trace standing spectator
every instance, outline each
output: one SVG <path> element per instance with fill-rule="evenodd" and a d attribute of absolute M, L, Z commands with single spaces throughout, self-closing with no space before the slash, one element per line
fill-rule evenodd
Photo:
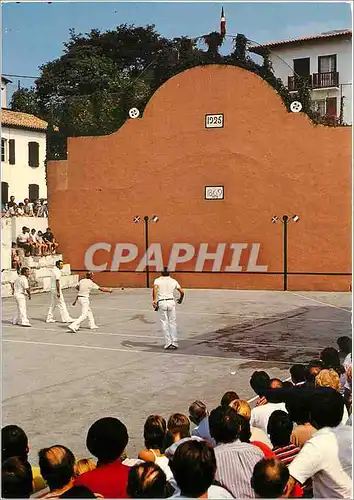
<path fill-rule="evenodd" d="M 14 206 L 15 204 L 16 206 L 15 197 L 16 196 L 11 195 L 10 197 L 10 201 L 8 203 L 8 208 L 10 208 Z"/>
<path fill-rule="evenodd" d="M 296 386 L 304 386 L 306 382 L 306 369 L 305 365 L 301 364 L 295 364 L 290 368 L 290 372 L 292 383 Z"/>
<path fill-rule="evenodd" d="M 46 232 L 43 234 L 43 238 L 44 242 L 48 245 L 48 249 L 49 248 L 51 253 L 54 254 L 56 253 L 56 250 L 59 245 L 56 241 L 55 237 L 51 230 L 51 228 L 47 228 Z"/>
<path fill-rule="evenodd" d="M 131 498 L 167 498 L 169 485 L 167 482 L 165 473 L 158 465 L 152 462 L 146 462 L 141 464 L 137 464 L 131 468 L 129 472 L 127 488 L 127 495 Z M 174 490 L 170 490 L 172 494 Z"/>
<path fill-rule="evenodd" d="M 61 271 L 63 267 L 63 260 L 58 260 L 55 265 L 52 272 L 51 283 L 51 300 L 49 309 L 46 321 L 48 323 L 55 323 L 55 320 L 53 316 L 53 312 L 56 307 L 58 307 L 60 314 L 62 323 L 70 323 L 74 321 L 70 316 L 67 309 L 65 301 L 63 296 L 60 282 L 61 276 Z"/>
<path fill-rule="evenodd" d="M 91 454 L 97 458 L 98 460 L 96 469 L 81 475 L 75 479 L 75 485 L 80 486 L 85 486 L 93 492 L 101 495 L 105 498 L 127 498 L 127 492 L 126 492 L 130 467 L 123 465 L 120 457 L 123 453 L 128 443 L 128 434 L 126 426 L 117 418 L 109 417 L 105 417 L 96 421 L 90 428 L 87 436 L 86 445 Z"/>
<path fill-rule="evenodd" d="M 29 463 L 24 463 L 19 457 L 15 456 L 2 460 L 2 472 L 1 493 L 1 497 L 6 499 L 9 498 L 29 498 L 33 491 L 33 481 L 31 468 Z"/>
<path fill-rule="evenodd" d="M 189 408 L 189 417 L 192 423 L 193 423 L 197 426 L 192 430 L 192 436 L 197 436 L 209 442 L 213 446 L 217 445 L 215 441 L 210 435 L 209 422 L 209 413 L 206 406 L 203 402 L 197 400 L 192 403 Z"/>
<path fill-rule="evenodd" d="M 13 325 L 18 325 L 28 327 L 32 326 L 29 321 L 27 316 L 26 295 L 30 301 L 31 297 L 28 279 L 30 275 L 29 268 L 23 267 L 21 270 L 21 274 L 15 281 L 12 285 L 12 293 L 15 299 L 17 307 L 16 317 L 13 320 Z"/>
<path fill-rule="evenodd" d="M 176 482 L 180 490 L 180 494 L 174 498 L 216 498 L 220 499 L 233 498 L 231 494 L 224 488 L 213 485 L 216 473 L 217 463 L 214 451 L 210 444 L 204 441 L 197 441 L 189 440 L 178 447 L 170 463 Z"/>
<path fill-rule="evenodd" d="M 298 453 L 301 449 L 291 443 L 290 439 L 293 429 L 293 423 L 290 418 L 289 414 L 280 410 L 276 410 L 271 415 L 268 422 L 268 431 L 273 447 L 273 452 L 275 453 L 276 459 L 287 465 L 291 462 Z"/>
<path fill-rule="evenodd" d="M 16 270 L 19 275 L 21 270 L 22 265 L 20 259 L 19 253 L 16 247 L 16 243 L 12 243 L 12 250 L 11 254 L 12 262 L 12 269 L 14 269 Z"/>
<path fill-rule="evenodd" d="M 211 412 L 209 418 L 210 432 L 217 444 L 215 448 L 215 453 L 217 466 L 216 479 L 231 492 L 235 498 L 254 498 L 254 493 L 250 484 L 254 466 L 264 455 L 260 449 L 248 443 L 243 443 L 239 440 L 241 428 L 241 423 L 240 418 L 232 408 L 219 406 Z"/>
<path fill-rule="evenodd" d="M 86 278 L 80 280 L 76 288 L 78 291 L 78 295 L 73 304 L 74 306 L 77 300 L 81 306 L 81 314 L 73 323 L 69 325 L 68 329 L 74 333 L 78 331 L 82 322 L 87 318 L 89 323 L 89 327 L 93 330 L 99 328 L 95 323 L 94 317 L 92 311 L 90 307 L 90 294 L 91 290 L 97 290 L 108 293 L 112 293 L 112 289 L 104 288 L 99 286 L 92 280 L 93 276 L 92 272 L 86 272 Z"/>
<path fill-rule="evenodd" d="M 24 203 L 22 202 L 20 202 L 17 207 L 16 211 L 16 215 L 19 216 L 25 216 L 24 205 Z"/>
<path fill-rule="evenodd" d="M 25 256 L 30 256 L 31 250 L 31 248 L 29 240 L 29 233 L 30 229 L 23 225 L 21 234 L 17 237 L 17 244 L 18 248 L 22 248 L 25 252 Z"/>
<path fill-rule="evenodd" d="M 287 487 L 287 497 L 292 489 L 296 481 L 303 485 L 312 476 L 314 498 L 352 498 L 352 482 L 351 478 L 352 460 L 352 430 L 350 426 L 340 426 L 343 417 L 344 401 L 341 394 L 329 388 L 314 394 L 311 400 L 310 412 L 311 420 L 317 430 L 304 446 L 289 466 L 290 476 Z"/>
<path fill-rule="evenodd" d="M 180 297 L 177 302 L 181 304 L 184 297 L 184 292 L 179 283 L 171 277 L 167 268 L 164 268 L 159 278 L 155 279 L 153 289 L 153 308 L 160 311 L 160 320 L 165 342 L 164 349 L 178 349 L 178 341 L 176 319 L 176 310 L 174 294 L 175 290 L 179 291 Z"/>
<path fill-rule="evenodd" d="M 27 197 L 25 200 L 24 198 L 24 206 L 23 208 L 25 215 L 33 217 L 34 215 L 33 209 L 33 205 Z"/>
<path fill-rule="evenodd" d="M 285 490 L 289 477 L 289 472 L 287 467 L 280 462 L 274 459 L 263 459 L 255 465 L 251 481 L 251 484 L 258 498 L 281 498 Z"/>
<path fill-rule="evenodd" d="M 42 477 L 45 479 L 48 485 L 50 492 L 42 497 L 40 498 L 59 498 L 64 493 L 73 487 L 75 479 L 75 458 L 72 452 L 67 447 L 60 445 L 55 445 L 48 448 L 44 448 L 39 451 L 39 465 Z"/>

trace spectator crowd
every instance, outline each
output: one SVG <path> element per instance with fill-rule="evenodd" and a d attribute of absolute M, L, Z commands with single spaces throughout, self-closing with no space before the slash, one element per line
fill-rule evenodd
<path fill-rule="evenodd" d="M 167 420 L 161 415 L 148 415 L 142 431 L 143 446 L 136 458 L 127 458 L 126 451 L 129 440 L 128 427 L 116 417 L 103 417 L 92 424 L 86 435 L 86 445 L 90 458 L 76 458 L 72 451 L 62 444 L 56 444 L 38 451 L 38 467 L 28 463 L 29 441 L 24 430 L 14 424 L 2 428 L 2 498 L 91 498 L 207 498 L 216 499 L 245 498 L 352 498 L 352 379 L 351 338 L 342 336 L 337 340 L 338 348 L 328 347 L 323 350 L 319 358 L 306 364 L 294 364 L 290 370 L 291 383 L 272 378 L 265 371 L 255 371 L 250 378 L 250 384 L 258 399 L 253 408 L 234 391 L 228 391 L 222 397 L 218 406 L 209 412 L 204 401 L 193 401 L 188 410 L 188 414 L 174 413 Z"/>
<path fill-rule="evenodd" d="M 22 216 L 33 217 L 48 217 L 48 205 L 46 199 L 39 199 L 30 201 L 28 197 L 22 202 L 15 202 L 15 197 L 10 195 L 10 202 L 2 204 L 2 217 L 18 217 Z"/>

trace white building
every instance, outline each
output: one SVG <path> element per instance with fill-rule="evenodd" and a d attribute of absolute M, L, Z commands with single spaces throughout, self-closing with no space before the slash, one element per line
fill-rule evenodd
<path fill-rule="evenodd" d="M 2 204 L 6 203 L 13 194 L 17 203 L 27 198 L 33 200 L 47 197 L 47 192 L 45 168 L 46 144 L 46 136 L 47 122 L 29 114 L 2 109 L 1 114 L 1 200 Z M 2 106 L 6 101 L 6 85 L 9 81 L 2 77 Z"/>
<path fill-rule="evenodd" d="M 269 53 L 275 75 L 280 78 L 290 91 L 296 91 L 297 83 L 295 77 L 297 75 L 307 80 L 310 86 L 315 110 L 319 111 L 324 116 L 337 117 L 342 124 L 352 124 L 352 30 L 338 30 L 317 35 L 293 40 L 274 42 L 250 47 L 251 52 L 262 55 L 266 49 Z"/>

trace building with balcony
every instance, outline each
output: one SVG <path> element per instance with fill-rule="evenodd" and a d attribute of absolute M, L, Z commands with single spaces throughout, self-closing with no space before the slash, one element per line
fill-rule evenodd
<path fill-rule="evenodd" d="M 276 76 L 281 79 L 291 92 L 296 92 L 300 79 L 306 81 L 311 89 L 311 93 L 314 109 L 324 116 L 336 119 L 341 124 L 352 124 L 352 30 L 340 30 L 318 34 L 314 36 L 285 41 L 274 42 L 251 47 L 249 51 L 261 55 L 268 52 Z"/>

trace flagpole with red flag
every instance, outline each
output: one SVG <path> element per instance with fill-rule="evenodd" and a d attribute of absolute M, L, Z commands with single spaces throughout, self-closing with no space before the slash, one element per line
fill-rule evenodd
<path fill-rule="evenodd" d="M 220 27 L 220 32 L 221 36 L 225 36 L 226 34 L 226 21 L 224 13 L 224 10 L 222 6 L 221 16 Z"/>

